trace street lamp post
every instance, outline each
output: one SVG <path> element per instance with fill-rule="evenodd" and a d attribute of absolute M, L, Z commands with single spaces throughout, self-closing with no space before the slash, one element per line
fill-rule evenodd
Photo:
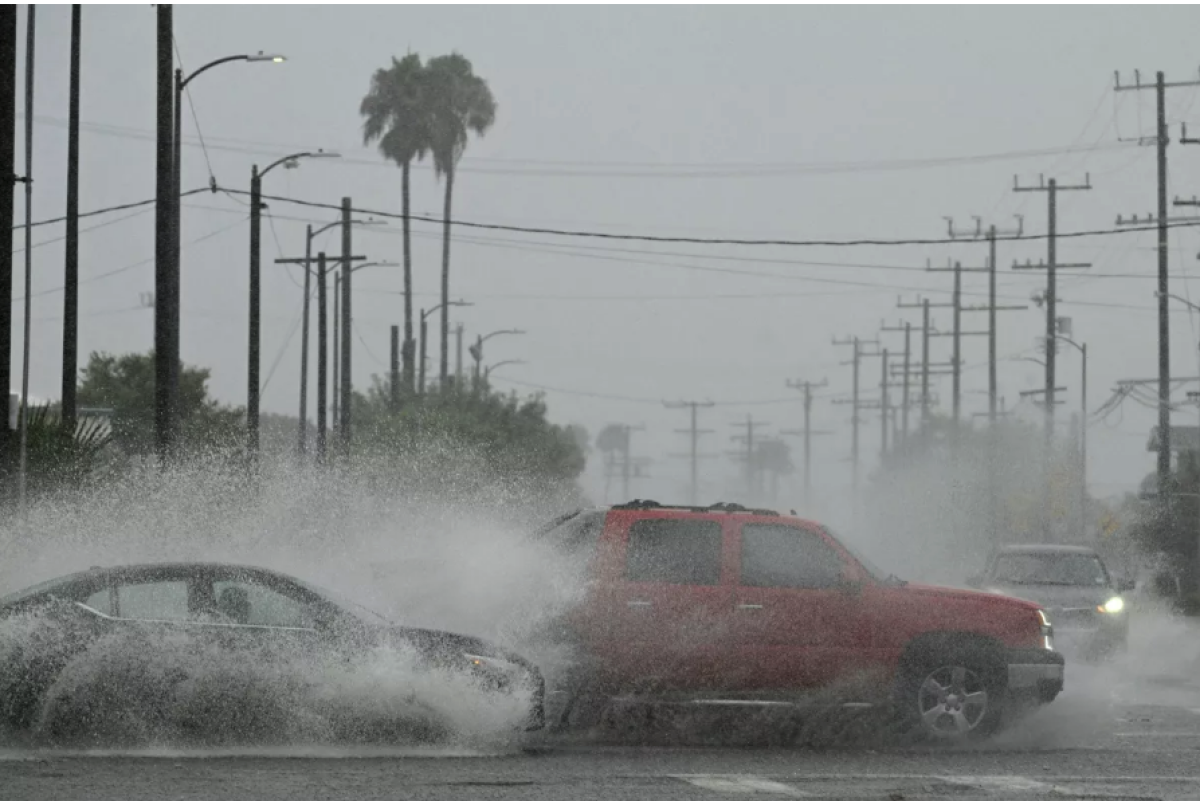
<path fill-rule="evenodd" d="M 1075 347 L 1081 354 L 1081 398 L 1080 439 L 1081 464 L 1080 471 L 1080 498 L 1081 534 L 1086 541 L 1087 527 L 1086 515 L 1087 509 L 1087 490 L 1086 486 L 1087 466 L 1087 345 L 1078 343 L 1066 336 L 1056 333 L 1055 338 Z"/>
<path fill-rule="evenodd" d="M 492 332 L 486 335 L 477 337 L 477 343 L 469 349 L 470 354 L 473 358 L 475 363 L 474 374 L 474 383 L 478 388 L 481 380 L 481 367 L 483 355 L 483 344 L 489 339 L 501 335 L 522 335 L 527 332 L 517 329 L 505 329 Z"/>
<path fill-rule="evenodd" d="M 317 150 L 294 153 L 276 160 L 259 172 L 257 165 L 252 165 L 251 184 L 250 220 L 249 311 L 248 344 L 247 425 L 248 451 L 252 460 L 257 457 L 260 445 L 259 415 L 260 397 L 261 330 L 261 257 L 260 234 L 262 204 L 261 199 L 262 178 L 277 166 L 284 165 L 289 169 L 296 167 L 301 158 L 336 158 L 340 155 Z"/>
<path fill-rule="evenodd" d="M 426 352 L 427 334 L 427 318 L 444 307 L 465 307 L 472 306 L 472 303 L 460 300 L 440 304 L 428 310 L 420 310 L 420 362 L 418 382 L 418 395 L 423 398 L 425 390 Z"/>
<path fill-rule="evenodd" d="M 511 360 L 505 360 L 484 368 L 483 375 L 483 385 L 487 385 L 492 371 L 506 365 L 526 364 L 525 360 L 516 359 Z"/>
<path fill-rule="evenodd" d="M 170 348 L 168 374 L 169 395 L 173 398 L 177 395 L 179 380 L 180 339 L 179 334 L 181 272 L 180 268 L 181 216 L 180 194 L 181 187 L 182 100 L 184 91 L 190 82 L 206 71 L 219 65 L 236 61 L 281 63 L 286 59 L 283 55 L 264 55 L 261 51 L 257 54 L 242 54 L 224 57 L 207 63 L 186 77 L 178 67 L 175 71 L 174 113 L 172 145 L 173 155 L 172 160 L 171 225 L 170 238 L 171 272 L 166 302 L 172 324 L 169 339 Z M 172 419 L 168 425 L 173 430 L 177 429 L 178 419 Z M 178 411 L 172 402 L 171 415 L 177 418 Z M 252 205 L 252 214 L 257 212 Z"/>

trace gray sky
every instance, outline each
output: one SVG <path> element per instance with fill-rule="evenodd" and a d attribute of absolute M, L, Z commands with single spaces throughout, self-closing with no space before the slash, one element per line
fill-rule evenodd
<path fill-rule="evenodd" d="M 1078 184 L 1089 171 L 1095 189 L 1060 196 L 1059 231 L 1111 229 L 1116 215 L 1155 209 L 1154 149 L 1117 141 L 1153 133 L 1154 92 L 1112 92 L 1113 72 L 1165 70 L 1170 81 L 1197 78 L 1195 7 L 767 7 L 177 6 L 176 34 L 185 70 L 239 52 L 283 52 L 288 63 L 223 65 L 195 81 L 185 115 L 184 188 L 204 186 L 210 169 L 222 186 L 248 189 L 250 168 L 297 149 L 324 147 L 347 157 L 270 173 L 265 192 L 399 213 L 399 171 L 362 146 L 358 106 L 374 69 L 411 49 L 426 58 L 458 49 L 489 82 L 500 108 L 488 137 L 471 143 L 456 186 L 454 216 L 464 220 L 636 234 L 818 239 L 942 237 L 947 214 L 967 228 L 974 214 L 1007 227 L 1020 212 L 1031 234 L 1046 230 L 1046 195 L 1011 192 L 1014 174 Z M 777 430 L 801 424 L 799 397 L 785 379 L 829 380 L 828 396 L 850 388 L 849 350 L 831 345 L 832 336 L 874 337 L 879 323 L 920 318 L 896 307 L 897 297 L 948 300 L 950 275 L 923 273 L 926 260 L 983 265 L 983 245 L 804 248 L 654 245 L 461 230 L 453 249 L 452 292 L 477 304 L 457 315 L 469 335 L 522 327 L 529 335 L 489 341 L 486 360 L 526 359 L 495 376 L 576 393 L 547 392 L 552 418 L 598 430 L 609 421 L 646 425 L 634 448 L 657 462 L 636 495 L 683 499 L 687 465 L 666 455 L 684 450 L 686 414 L 661 408 L 663 398 L 765 403 L 719 406 L 703 413 L 707 450 L 724 453 L 748 412 Z M 154 193 L 155 15 L 152 6 L 88 6 L 84 8 L 82 210 L 150 198 Z M 1090 406 L 1105 401 L 1117 379 L 1156 375 L 1153 232 L 1061 241 L 1058 260 L 1095 265 L 1060 281 L 1060 308 L 1091 352 Z M 213 369 L 211 390 L 226 403 L 245 403 L 247 216 L 245 198 L 205 193 L 186 200 L 183 216 L 183 358 Z M 132 309 L 153 285 L 153 212 L 86 220 L 81 248 L 81 352 L 146 350 L 152 346 L 152 311 Z M 304 223 L 333 221 L 335 213 L 272 202 L 273 223 L 263 220 L 265 410 L 296 414 L 301 270 L 270 264 L 276 256 L 302 254 Z M 58 217 L 64 210 L 69 7 L 41 6 L 38 15 L 34 218 Z M 57 397 L 61 341 L 62 229 L 45 226 L 36 235 L 32 394 Z M 1091 428 L 1089 477 L 1100 496 L 1132 488 L 1154 465 L 1144 446 L 1156 412 L 1127 400 L 1122 412 Z M 389 325 L 402 322 L 401 272 L 380 268 L 356 274 L 354 381 L 361 388 L 386 367 Z M 838 431 L 816 441 L 817 485 L 827 499 L 843 498 L 849 479 L 848 407 L 816 402 L 813 426 Z M 1001 245 L 999 290 L 1004 302 L 1021 303 L 1045 284 L 1042 273 L 1009 271 L 1013 259 L 1044 259 L 1045 243 Z M 416 224 L 414 246 L 417 305 L 434 306 L 440 267 L 440 226 Z M 1001 315 L 1000 355 L 1032 354 L 1045 314 L 1033 307 Z M 964 412 L 986 410 L 986 339 L 965 339 Z M 1172 370 L 1196 375 L 1197 320 L 1180 308 L 1172 317 Z M 1200 148 L 1170 147 L 1172 195 L 1200 192 Z M 401 260 L 399 221 L 388 228 L 356 230 L 355 250 L 376 259 Z M 1008 361 L 1000 366 L 1001 390 L 1011 409 L 1022 390 L 1041 386 L 1040 366 Z M 1172 274 L 1194 279 L 1200 235 L 1194 229 L 1172 232 Z M 440 215 L 441 189 L 426 163 L 414 175 L 414 211 Z M 1079 404 L 1078 356 L 1060 356 L 1064 420 Z M 1196 88 L 1169 91 L 1169 120 L 1200 122 Z M 736 468 L 723 456 L 704 465 L 713 480 L 729 480 Z M 878 421 L 869 415 L 862 450 L 872 458 L 878 447 Z M 985 278 L 964 277 L 966 299 L 984 302 Z M 878 359 L 864 362 L 863 391 L 878 384 Z M 949 358 L 949 339 L 934 341 L 934 360 Z M 971 314 L 963 327 L 982 328 L 987 318 Z M 1193 283 L 1176 278 L 1172 290 L 1187 295 Z M 335 228 L 321 243 L 338 250 Z M 948 407 L 949 379 L 938 384 Z"/>

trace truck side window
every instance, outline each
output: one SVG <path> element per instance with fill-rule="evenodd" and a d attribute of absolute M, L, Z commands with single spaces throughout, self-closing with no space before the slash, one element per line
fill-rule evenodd
<path fill-rule="evenodd" d="M 626 580 L 633 582 L 661 583 L 691 585 L 717 585 L 720 580 L 721 557 L 723 534 L 720 523 L 708 520 L 668 519 L 648 519 L 635 522 L 630 526 L 626 565 Z"/>
<path fill-rule="evenodd" d="M 741 585 L 755 587 L 821 589 L 836 586 L 845 566 L 836 551 L 816 533 L 788 525 L 768 524 L 746 524 L 742 529 L 741 564 Z"/>

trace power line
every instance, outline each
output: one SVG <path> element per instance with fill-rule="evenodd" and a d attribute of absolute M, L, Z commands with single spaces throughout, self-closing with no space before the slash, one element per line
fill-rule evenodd
<path fill-rule="evenodd" d="M 146 200 L 116 205 L 78 214 L 79 219 L 146 206 L 150 206 L 156 203 L 155 197 Z M 31 227 L 36 227 L 65 222 L 67 217 L 61 216 L 33 222 Z M 179 198 L 184 198 L 202 192 L 211 191 L 209 187 L 203 187 L 181 193 Z M 14 231 L 24 227 L 24 225 L 13 226 Z"/>
<path fill-rule="evenodd" d="M 1073 145 L 960 156 L 832 162 L 672 162 L 616 162 L 466 157 L 457 169 L 464 173 L 504 175 L 524 175 L 536 177 L 673 178 L 784 177 L 798 175 L 878 172 L 936 168 L 1130 149 L 1134 143 L 1118 142 L 1085 146 Z M 271 153 L 294 145 L 210 136 L 207 146 L 213 149 L 257 155 Z M 86 122 L 81 126 L 94 132 L 116 137 L 151 140 L 154 132 L 110 124 Z M 393 166 L 381 160 L 343 156 L 339 161 L 343 165 L 386 167 Z M 67 121 L 52 116 L 35 114 L 35 122 L 62 127 Z M 414 169 L 433 169 L 430 165 L 413 164 Z M 207 145 L 201 136 L 198 146 Z M 182 144 L 197 146 L 185 139 Z"/>
<path fill-rule="evenodd" d="M 454 226 L 478 229 L 574 238 L 672 243 L 681 244 L 794 247 L 854 247 L 858 246 L 961 245 L 962 240 L 951 238 L 812 240 L 676 237 L 641 234 L 621 234 L 593 231 L 509 225 L 440 218 L 426 215 L 409 215 L 409 220 L 440 225 L 447 223 Z M 1125 226 L 1054 234 L 1058 239 L 1100 236 L 1115 236 L 1137 231 L 1156 230 L 1158 225 Z M 261 200 L 293 204 L 311 208 L 340 209 L 341 205 L 263 194 Z M 996 241 L 1038 241 L 1048 239 L 1050 234 L 999 235 Z M 404 215 L 363 208 L 351 208 L 350 212 L 389 219 L 402 219 Z M 1200 226 L 1200 218 L 1166 223 L 1167 227 L 1188 228 Z M 223 189 L 227 193 L 249 195 L 249 190 Z"/>
<path fill-rule="evenodd" d="M 660 398 L 636 397 L 567 389 L 507 378 L 497 378 L 493 380 L 518 386 L 566 395 L 624 402 L 651 404 L 660 406 L 662 402 Z M 739 407 L 783 404 L 796 402 L 794 398 L 769 399 L 740 401 L 719 401 L 713 402 L 713 406 Z"/>

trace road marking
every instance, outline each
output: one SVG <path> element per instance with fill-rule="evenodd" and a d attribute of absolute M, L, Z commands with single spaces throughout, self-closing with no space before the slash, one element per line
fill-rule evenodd
<path fill-rule="evenodd" d="M 750 775 L 675 775 L 671 777 L 699 787 L 716 792 L 745 794 L 750 793 L 769 793 L 794 797 L 806 797 L 810 795 L 791 786 Z"/>
<path fill-rule="evenodd" d="M 1116 732 L 1113 736 L 1122 737 L 1170 737 L 1189 738 L 1200 737 L 1200 732 L 1174 732 L 1168 731 L 1166 732 Z"/>
<path fill-rule="evenodd" d="M 937 777 L 942 781 L 953 784 L 971 786 L 984 789 L 1017 792 L 1037 792 L 1046 794 L 1067 795 L 1079 795 L 1080 793 L 1069 790 L 1063 787 L 1019 776 L 999 775 L 1001 776 L 943 776 Z"/>

